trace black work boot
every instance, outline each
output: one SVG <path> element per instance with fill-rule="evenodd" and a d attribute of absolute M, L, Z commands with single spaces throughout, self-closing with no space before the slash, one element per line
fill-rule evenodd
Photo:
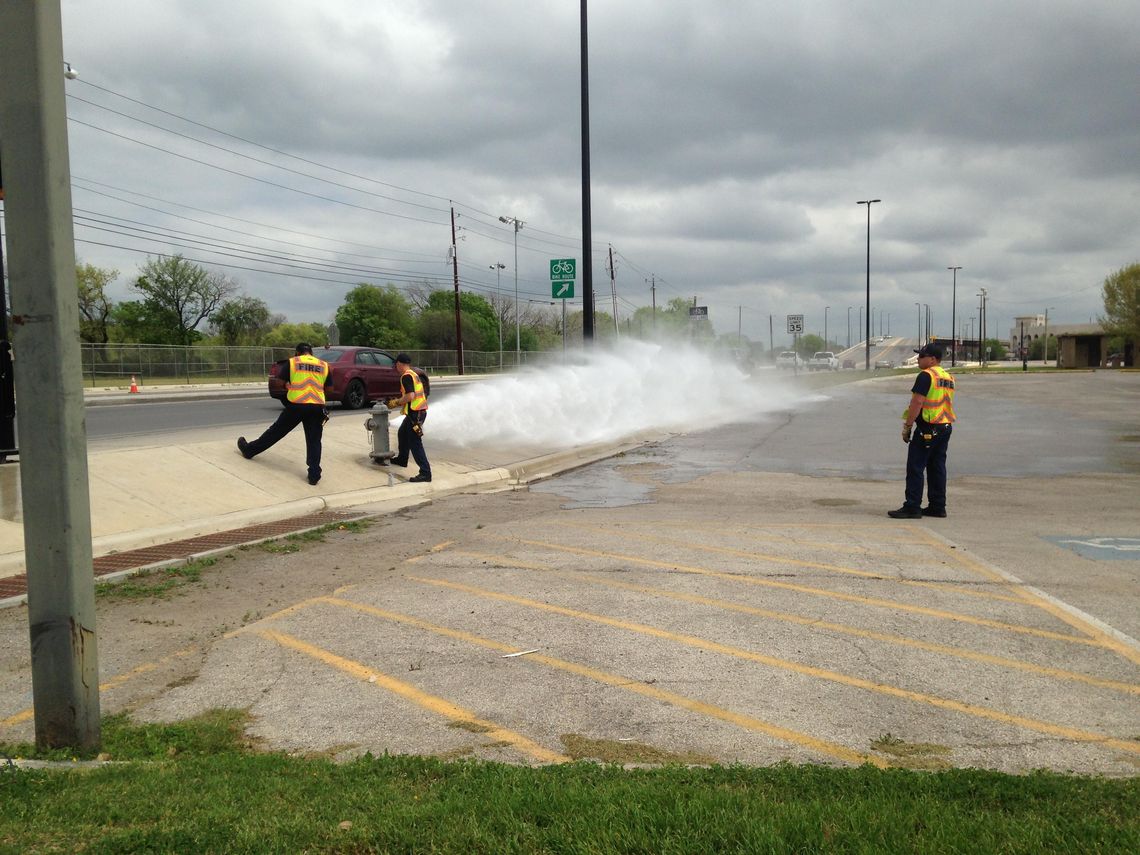
<path fill-rule="evenodd" d="M 944 507 L 936 507 L 928 506 L 921 509 L 922 516 L 927 517 L 946 518 L 947 514 Z"/>
<path fill-rule="evenodd" d="M 896 510 L 887 511 L 888 516 L 895 519 L 921 519 L 923 515 L 921 508 L 904 505 Z"/>

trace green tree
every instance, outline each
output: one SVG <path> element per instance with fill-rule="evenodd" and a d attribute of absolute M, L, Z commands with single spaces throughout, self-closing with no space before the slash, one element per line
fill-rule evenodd
<path fill-rule="evenodd" d="M 335 320 L 339 330 L 342 344 L 379 347 L 395 350 L 416 348 L 419 343 L 416 336 L 416 324 L 410 303 L 394 285 L 378 286 L 362 282 L 346 295 L 344 303 L 337 310 Z"/>
<path fill-rule="evenodd" d="M 182 344 L 178 336 L 176 320 L 163 310 L 148 301 L 135 301 L 123 301 L 114 306 L 109 317 L 109 333 L 113 341 L 128 343 L 167 344 Z"/>
<path fill-rule="evenodd" d="M 199 338 L 197 327 L 217 309 L 236 290 L 236 286 L 222 275 L 210 272 L 178 255 L 151 259 L 141 268 L 140 275 L 132 289 L 143 295 L 150 315 L 158 322 L 169 324 L 170 329 L 163 343 L 190 345 Z"/>
<path fill-rule="evenodd" d="M 268 306 L 262 299 L 247 296 L 242 296 L 226 301 L 210 316 L 210 322 L 221 337 L 222 343 L 228 346 L 257 344 L 270 329 L 284 319 L 272 317 Z"/>
<path fill-rule="evenodd" d="M 817 352 L 825 350 L 825 345 L 822 337 L 818 335 L 809 333 L 799 336 L 797 352 L 806 359 L 810 358 Z"/>
<path fill-rule="evenodd" d="M 465 349 L 488 351 L 498 351 L 498 322 L 494 308 L 484 297 L 470 292 L 460 292 L 461 327 Z M 434 349 L 450 349 L 455 347 L 454 291 L 436 290 L 428 296 L 419 317 L 418 326 L 419 335 L 424 347 Z"/>
<path fill-rule="evenodd" d="M 274 327 L 263 335 L 260 342 L 263 346 L 287 348 L 291 350 L 299 343 L 306 342 L 316 347 L 327 343 L 327 327 L 317 322 L 310 323 L 282 323 Z"/>
<path fill-rule="evenodd" d="M 120 274 L 118 270 L 98 268 L 90 264 L 85 263 L 76 265 L 76 274 L 80 317 L 80 335 L 82 342 L 107 343 L 109 339 L 109 326 L 114 305 L 106 293 L 107 286 Z"/>
<path fill-rule="evenodd" d="M 1140 344 L 1140 263 L 1134 263 L 1119 270 L 1107 277 L 1103 283 L 1102 294 L 1105 310 L 1099 321 L 1106 333 L 1125 342 L 1129 341 Z"/>

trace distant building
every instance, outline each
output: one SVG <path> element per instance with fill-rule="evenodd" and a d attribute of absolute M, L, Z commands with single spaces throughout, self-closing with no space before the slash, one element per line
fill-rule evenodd
<path fill-rule="evenodd" d="M 1135 366 L 1136 343 L 1127 342 L 1118 359 L 1110 359 L 1109 336 L 1099 323 L 1067 324 L 1049 321 L 1047 335 L 1057 339 L 1058 366 L 1068 368 Z M 1044 315 L 1017 316 L 1010 331 L 1009 351 L 1020 359 L 1022 343 L 1027 350 L 1032 342 L 1046 335 Z"/>

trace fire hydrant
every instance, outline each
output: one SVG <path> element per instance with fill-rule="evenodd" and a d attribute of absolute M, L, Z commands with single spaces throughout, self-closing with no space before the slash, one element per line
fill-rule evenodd
<path fill-rule="evenodd" d="M 390 450 L 389 429 L 389 411 L 383 402 L 374 404 L 369 418 L 363 423 L 370 436 L 371 450 L 368 455 L 376 464 L 387 465 L 390 460 L 395 457 L 395 452 Z"/>

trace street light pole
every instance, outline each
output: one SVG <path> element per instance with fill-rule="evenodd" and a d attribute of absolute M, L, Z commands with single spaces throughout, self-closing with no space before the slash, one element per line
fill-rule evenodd
<path fill-rule="evenodd" d="M 923 344 L 922 335 L 921 312 L 921 302 L 915 302 L 917 319 L 917 328 L 918 344 L 921 349 Z"/>
<path fill-rule="evenodd" d="M 865 347 L 865 370 L 870 370 L 870 256 L 870 216 L 872 204 L 881 202 L 881 199 L 857 201 L 857 205 L 867 205 L 866 258 L 866 295 L 867 317 L 867 333 Z"/>
<path fill-rule="evenodd" d="M 847 340 L 846 344 L 848 350 L 851 346 L 850 314 L 852 307 L 847 307 Z"/>
<path fill-rule="evenodd" d="M 953 271 L 952 311 L 952 323 L 951 327 L 952 341 L 952 367 L 956 366 L 956 343 L 957 337 L 955 325 L 956 323 L 956 272 L 963 268 L 960 266 L 952 266 L 947 268 Z"/>
<path fill-rule="evenodd" d="M 509 217 L 500 216 L 499 220 L 506 224 L 512 224 L 514 229 L 514 275 L 515 295 L 514 299 L 515 305 L 516 339 L 516 369 L 521 368 L 521 340 L 519 322 L 518 271 L 518 233 L 524 223 L 516 217 Z"/>
<path fill-rule="evenodd" d="M 828 348 L 828 314 L 829 306 L 825 306 L 825 310 L 824 339 L 824 349 L 827 350 Z"/>
<path fill-rule="evenodd" d="M 499 369 L 501 374 L 503 367 L 502 361 L 503 357 L 502 324 L 502 312 L 500 290 L 501 269 L 505 269 L 505 265 L 500 262 L 497 262 L 489 267 L 496 271 L 496 311 L 498 323 L 499 357 Z"/>

